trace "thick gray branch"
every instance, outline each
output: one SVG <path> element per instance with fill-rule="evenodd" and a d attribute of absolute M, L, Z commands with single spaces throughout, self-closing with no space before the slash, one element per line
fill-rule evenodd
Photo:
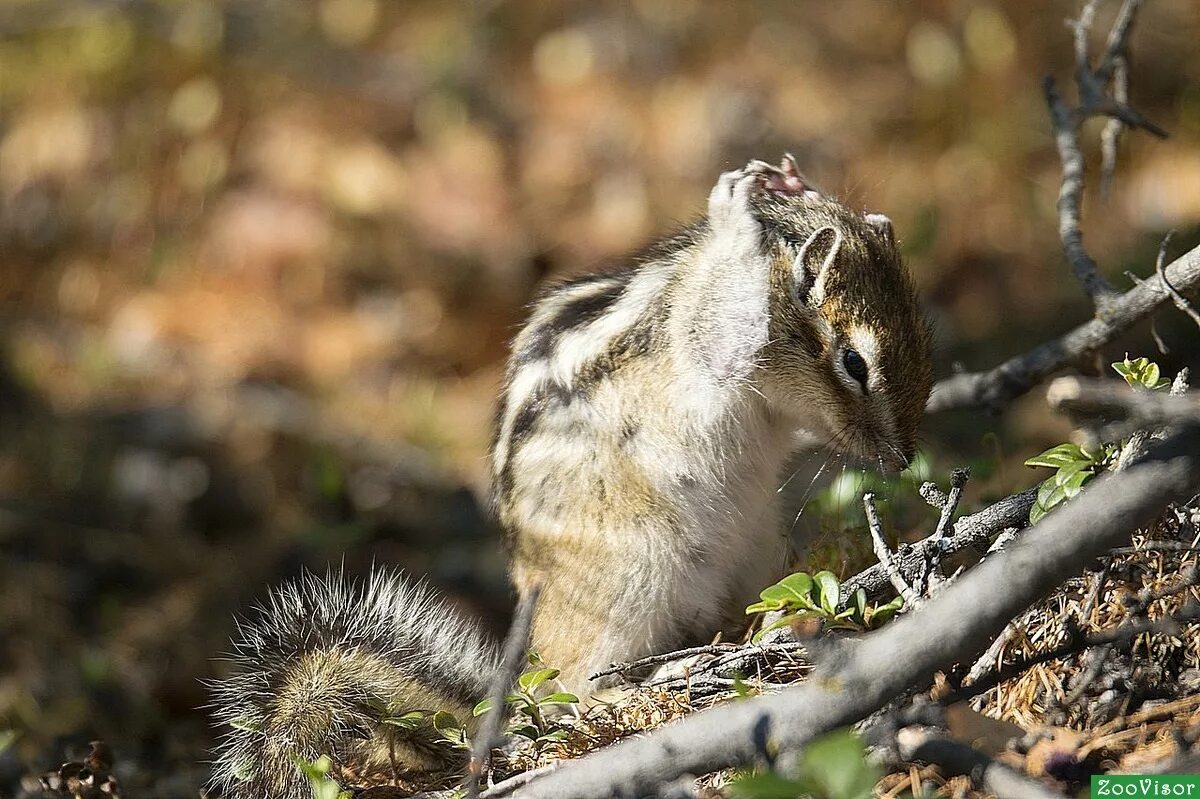
<path fill-rule="evenodd" d="M 1200 435 L 1191 429 L 1171 436 L 1145 460 L 1120 473 L 1101 476 L 1076 499 L 1058 509 L 1006 549 L 981 563 L 915 612 L 874 633 L 835 649 L 808 681 L 774 695 L 718 706 L 636 739 L 606 748 L 532 782 L 513 793 L 520 799 L 594 799 L 598 797 L 640 797 L 681 776 L 764 762 L 779 751 L 781 769 L 792 767 L 797 753 L 817 736 L 857 722 L 909 688 L 928 679 L 934 670 L 974 658 L 1013 617 L 1105 552 L 1125 542 L 1132 530 L 1156 517 L 1169 502 L 1190 496 L 1200 479 Z"/>
<path fill-rule="evenodd" d="M 955 375 L 936 384 L 927 406 L 929 413 L 961 408 L 983 407 L 998 408 L 1031 389 L 1058 369 L 1092 354 L 1169 301 L 1172 297 L 1159 280 L 1146 280 L 1111 301 L 1105 318 L 1094 318 L 1061 336 L 1013 358 L 988 371 Z M 1200 283 L 1200 247 L 1195 247 L 1164 269 L 1169 283 L 1180 293 L 1192 293 Z"/>

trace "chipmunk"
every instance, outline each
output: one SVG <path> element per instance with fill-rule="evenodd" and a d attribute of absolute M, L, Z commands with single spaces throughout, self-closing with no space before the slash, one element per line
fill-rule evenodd
<path fill-rule="evenodd" d="M 707 215 L 619 270 L 566 280 L 542 292 L 514 343 L 496 419 L 491 457 L 494 510 L 510 547 L 512 580 L 521 596 L 540 586 L 531 642 L 568 690 L 589 694 L 589 675 L 605 666 L 709 639 L 715 632 L 734 628 L 759 590 L 783 574 L 789 543 L 777 520 L 777 482 L 799 434 L 872 461 L 888 472 L 908 465 L 932 381 L 929 333 L 887 217 L 858 214 L 812 187 L 789 155 L 778 168 L 759 161 L 721 175 L 709 196 Z M 381 723 L 410 711 L 444 709 L 465 722 L 498 665 L 497 645 L 434 598 L 427 588 L 390 573 L 377 573 L 364 585 L 351 585 L 341 577 L 309 578 L 275 593 L 257 621 L 243 625 L 235 653 L 236 674 L 215 687 L 217 718 L 232 727 L 220 748 L 214 780 L 227 797 L 300 799 L 310 793 L 294 761 L 330 755 L 343 782 L 360 784 L 444 766 L 455 758 L 431 730 Z"/>

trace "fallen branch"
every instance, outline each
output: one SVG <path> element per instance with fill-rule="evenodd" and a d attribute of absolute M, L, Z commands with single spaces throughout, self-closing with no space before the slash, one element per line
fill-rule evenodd
<path fill-rule="evenodd" d="M 940 381 L 935 386 L 926 409 L 929 414 L 955 409 L 984 407 L 998 409 L 1013 399 L 1026 393 L 1055 371 L 1093 354 L 1137 323 L 1148 317 L 1172 298 L 1161 280 L 1146 280 L 1112 300 L 1104 318 L 1093 318 L 1060 337 L 1053 339 L 984 372 L 958 374 Z M 1196 247 L 1181 256 L 1164 269 L 1164 275 L 1171 286 L 1180 293 L 1190 293 L 1200 286 L 1200 247 Z"/>
<path fill-rule="evenodd" d="M 592 799 L 599 796 L 638 797 L 653 793 L 661 785 L 688 774 L 705 774 L 720 769 L 775 760 L 785 773 L 795 766 L 797 753 L 817 736 L 859 721 L 911 687 L 925 681 L 937 669 L 974 657 L 1016 614 L 1077 572 L 1081 565 L 1124 543 L 1131 531 L 1155 518 L 1168 503 L 1191 495 L 1200 477 L 1200 432 L 1192 428 L 1170 436 L 1143 460 L 1121 473 L 1103 475 L 1075 499 L 1050 514 L 1019 541 L 977 566 L 919 609 L 877 632 L 837 648 L 808 681 L 771 696 L 720 705 L 655 731 L 642 738 L 618 743 L 530 782 L 513 794 L 521 799 Z"/>
<path fill-rule="evenodd" d="M 1037 488 L 1031 488 L 1003 499 L 976 513 L 959 519 L 953 526 L 953 534 L 943 538 L 936 533 L 912 545 L 905 545 L 890 555 L 890 560 L 898 574 L 910 583 L 920 577 L 935 550 L 940 550 L 943 558 L 969 548 L 986 546 L 995 534 L 1009 527 L 1023 528 L 1028 525 L 1029 512 L 1036 497 Z M 876 564 L 843 582 L 841 592 L 841 601 L 844 606 L 859 588 L 864 588 L 869 595 L 873 595 L 890 583 L 888 571 L 882 564 Z"/>

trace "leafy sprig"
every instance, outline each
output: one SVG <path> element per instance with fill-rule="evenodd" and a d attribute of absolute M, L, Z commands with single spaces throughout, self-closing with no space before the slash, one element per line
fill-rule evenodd
<path fill-rule="evenodd" d="M 903 600 L 898 597 L 883 605 L 868 604 L 865 589 L 856 591 L 850 606 L 843 610 L 838 609 L 841 587 L 839 580 L 831 571 L 821 571 L 813 575 L 802 572 L 792 574 L 760 592 L 760 600 L 746 608 L 746 615 L 769 612 L 784 612 L 782 616 L 758 632 L 753 638 L 756 643 L 767 633 L 796 621 L 818 618 L 827 628 L 859 630 L 874 629 L 884 623 L 903 607 Z"/>

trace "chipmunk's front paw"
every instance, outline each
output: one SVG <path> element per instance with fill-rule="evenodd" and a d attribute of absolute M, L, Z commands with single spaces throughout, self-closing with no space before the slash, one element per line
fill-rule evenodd
<path fill-rule="evenodd" d="M 709 196 L 708 213 L 709 221 L 715 235 L 734 241 L 757 244 L 761 238 L 761 225 L 755 217 L 750 206 L 750 200 L 753 192 L 762 186 L 764 173 L 761 167 L 767 165 L 753 161 L 744 168 L 722 173 Z"/>

